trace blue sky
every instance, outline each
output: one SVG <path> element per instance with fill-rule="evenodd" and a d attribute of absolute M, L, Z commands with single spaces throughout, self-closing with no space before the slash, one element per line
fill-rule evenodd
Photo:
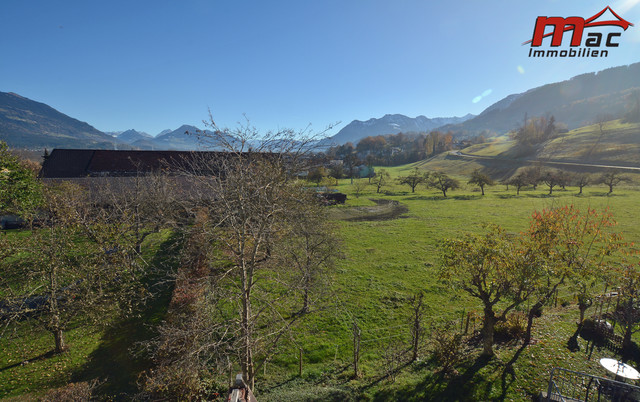
<path fill-rule="evenodd" d="M 329 133 L 333 134 L 354 119 L 364 120 L 390 113 L 439 117 L 477 113 L 505 96 L 576 75 L 640 61 L 640 0 L 590 1 L 579 0 L 501 1 L 459 1 L 455 2 L 350 0 L 306 1 L 217 1 L 207 0 L 161 1 L 23 1 L 4 1 L 0 8 L 0 91 L 13 92 L 47 104 L 102 131 L 121 131 L 132 128 L 153 134 L 185 124 L 201 126 L 210 109 L 218 126 L 233 126 L 246 115 L 259 130 L 286 128 L 303 129 L 310 123 L 316 133 L 332 123 L 341 122 Z M 591 16 L 608 6 L 634 25 L 621 35 L 620 46 L 603 59 L 529 59 L 529 47 L 520 45 L 531 38 L 536 16 Z"/>

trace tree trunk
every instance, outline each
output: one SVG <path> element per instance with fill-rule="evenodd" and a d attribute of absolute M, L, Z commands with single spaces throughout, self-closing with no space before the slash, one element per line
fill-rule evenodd
<path fill-rule="evenodd" d="M 55 340 L 55 353 L 57 354 L 65 352 L 68 348 L 64 340 L 63 331 L 59 328 L 52 330 Z"/>
<path fill-rule="evenodd" d="M 243 377 L 245 381 L 250 387 L 253 392 L 254 388 L 254 365 L 252 353 L 252 334 L 251 311 L 251 282 L 252 276 L 245 266 L 243 266 L 243 274 L 242 283 L 243 289 L 241 333 L 242 341 L 242 353 L 241 366 L 243 373 Z M 245 265 L 244 261 L 241 265 Z"/>
<path fill-rule="evenodd" d="M 54 315 L 52 320 L 53 324 L 50 331 L 53 334 L 55 342 L 55 348 L 54 353 L 59 354 L 64 352 L 69 348 L 66 344 L 64 339 L 64 335 L 62 329 L 60 325 L 60 320 L 58 316 Z"/>
<path fill-rule="evenodd" d="M 485 195 L 484 190 L 484 186 L 480 186 L 482 195 L 483 197 Z"/>
<path fill-rule="evenodd" d="M 523 342 L 524 345 L 528 345 L 530 343 L 531 339 L 531 335 L 533 323 L 533 321 L 535 317 L 536 312 L 540 310 L 542 308 L 543 304 L 543 303 L 539 301 L 532 306 L 528 313 L 527 318 L 527 326 L 524 339 Z"/>
<path fill-rule="evenodd" d="M 486 356 L 494 356 L 493 347 L 494 337 L 495 315 L 493 311 L 490 307 L 485 307 L 484 312 L 484 322 L 483 327 L 481 331 L 483 339 L 483 350 L 482 354 Z"/>

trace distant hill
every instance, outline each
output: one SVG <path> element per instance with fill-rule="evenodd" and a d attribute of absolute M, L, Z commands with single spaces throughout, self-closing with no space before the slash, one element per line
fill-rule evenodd
<path fill-rule="evenodd" d="M 396 134 L 400 132 L 427 132 L 444 125 L 461 123 L 475 116 L 468 114 L 462 117 L 454 117 L 444 118 L 440 117 L 431 119 L 421 115 L 415 118 L 411 118 L 401 114 L 388 114 L 380 118 L 372 118 L 366 121 L 354 120 L 342 129 L 335 135 L 322 142 L 334 145 L 340 145 L 349 142 L 356 143 L 364 137 L 388 134 Z"/>
<path fill-rule="evenodd" d="M 116 141 L 113 137 L 106 134 L 85 123 L 68 116 L 43 103 L 37 102 L 13 93 L 0 92 L 0 140 L 7 142 L 11 147 L 20 148 L 36 149 L 60 147 L 75 148 L 113 148 Z"/>
<path fill-rule="evenodd" d="M 452 130 L 459 137 L 471 137 L 484 131 L 502 134 L 521 126 L 526 113 L 530 117 L 537 116 L 554 115 L 557 122 L 565 123 L 570 130 L 593 123 L 599 115 L 609 115 L 615 118 L 619 118 L 630 104 L 630 93 L 640 89 L 640 62 L 631 65 L 612 68 L 597 72 L 580 75 L 565 81 L 549 84 L 518 94 L 511 95 L 490 106 L 479 115 L 460 124 L 452 124 L 439 128 L 444 131 Z"/>
<path fill-rule="evenodd" d="M 456 169 L 456 163 L 462 166 L 471 163 L 472 168 L 483 168 L 496 177 L 504 178 L 513 174 L 517 168 L 528 165 L 534 162 L 541 163 L 545 166 L 571 171 L 599 172 L 606 169 L 596 166 L 614 166 L 640 168 L 640 123 L 626 123 L 621 120 L 613 120 L 598 124 L 589 125 L 558 134 L 555 138 L 541 143 L 530 149 L 531 152 L 523 153 L 516 141 L 508 136 L 495 137 L 484 143 L 476 144 L 462 150 L 461 154 L 449 153 L 439 159 L 441 164 L 447 162 L 446 167 Z M 460 159 L 464 159 L 464 163 L 460 164 Z"/>

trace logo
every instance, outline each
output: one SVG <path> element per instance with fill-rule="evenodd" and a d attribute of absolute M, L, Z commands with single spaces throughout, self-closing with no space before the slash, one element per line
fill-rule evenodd
<path fill-rule="evenodd" d="M 607 33 L 597 32 L 588 32 L 583 46 L 584 31 L 588 28 L 607 27 L 619 27 L 625 32 L 629 26 L 635 26 L 622 18 L 608 6 L 601 11 L 588 19 L 575 16 L 565 18 L 561 17 L 553 17 L 539 16 L 536 20 L 532 39 L 523 43 L 522 45 L 531 44 L 528 57 L 608 57 L 609 48 L 614 48 L 619 46 L 617 38 L 621 36 L 621 32 L 611 32 Z M 567 32 L 571 32 L 571 38 L 568 49 L 559 50 L 553 49 L 562 46 L 564 37 Z M 544 50 L 535 49 L 543 46 L 544 38 L 551 37 L 549 45 L 552 49 Z M 608 11 L 615 19 L 596 21 Z M 551 27 L 551 31 L 546 33 L 547 27 Z"/>

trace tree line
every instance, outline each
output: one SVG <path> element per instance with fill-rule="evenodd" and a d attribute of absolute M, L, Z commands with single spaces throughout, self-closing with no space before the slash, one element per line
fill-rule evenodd
<path fill-rule="evenodd" d="M 629 177 L 616 170 L 607 170 L 600 174 L 574 173 L 557 169 L 543 169 L 539 166 L 532 166 L 521 169 L 512 176 L 499 182 L 508 187 L 515 188 L 517 196 L 524 188 L 532 188 L 536 190 L 538 186 L 543 185 L 549 190 L 548 194 L 552 195 L 554 189 L 560 188 L 564 189 L 568 186 L 577 186 L 581 195 L 585 187 L 594 184 L 605 184 L 608 188 L 608 194 L 612 193 L 615 187 L 622 183 L 632 181 Z M 393 183 L 408 186 L 414 194 L 417 187 L 439 190 L 446 199 L 448 191 L 459 189 L 461 185 L 460 181 L 442 172 L 434 171 L 430 172 L 414 167 L 408 175 L 399 176 L 394 181 L 385 169 L 380 169 L 368 178 L 370 184 L 376 186 L 376 193 L 380 193 L 383 189 Z M 480 169 L 474 169 L 466 183 L 478 188 L 484 197 L 486 188 L 499 183 Z M 356 197 L 363 191 L 362 183 L 357 182 L 353 184 Z"/>
<path fill-rule="evenodd" d="M 400 133 L 365 137 L 355 145 L 351 142 L 341 145 L 332 147 L 325 152 L 326 158 L 346 160 L 356 158 L 360 164 L 383 166 L 395 166 L 415 162 L 454 149 L 454 143 L 453 132 L 433 131 L 429 133 Z M 470 143 L 479 143 L 484 142 L 484 135 L 480 135 L 470 140 Z"/>

